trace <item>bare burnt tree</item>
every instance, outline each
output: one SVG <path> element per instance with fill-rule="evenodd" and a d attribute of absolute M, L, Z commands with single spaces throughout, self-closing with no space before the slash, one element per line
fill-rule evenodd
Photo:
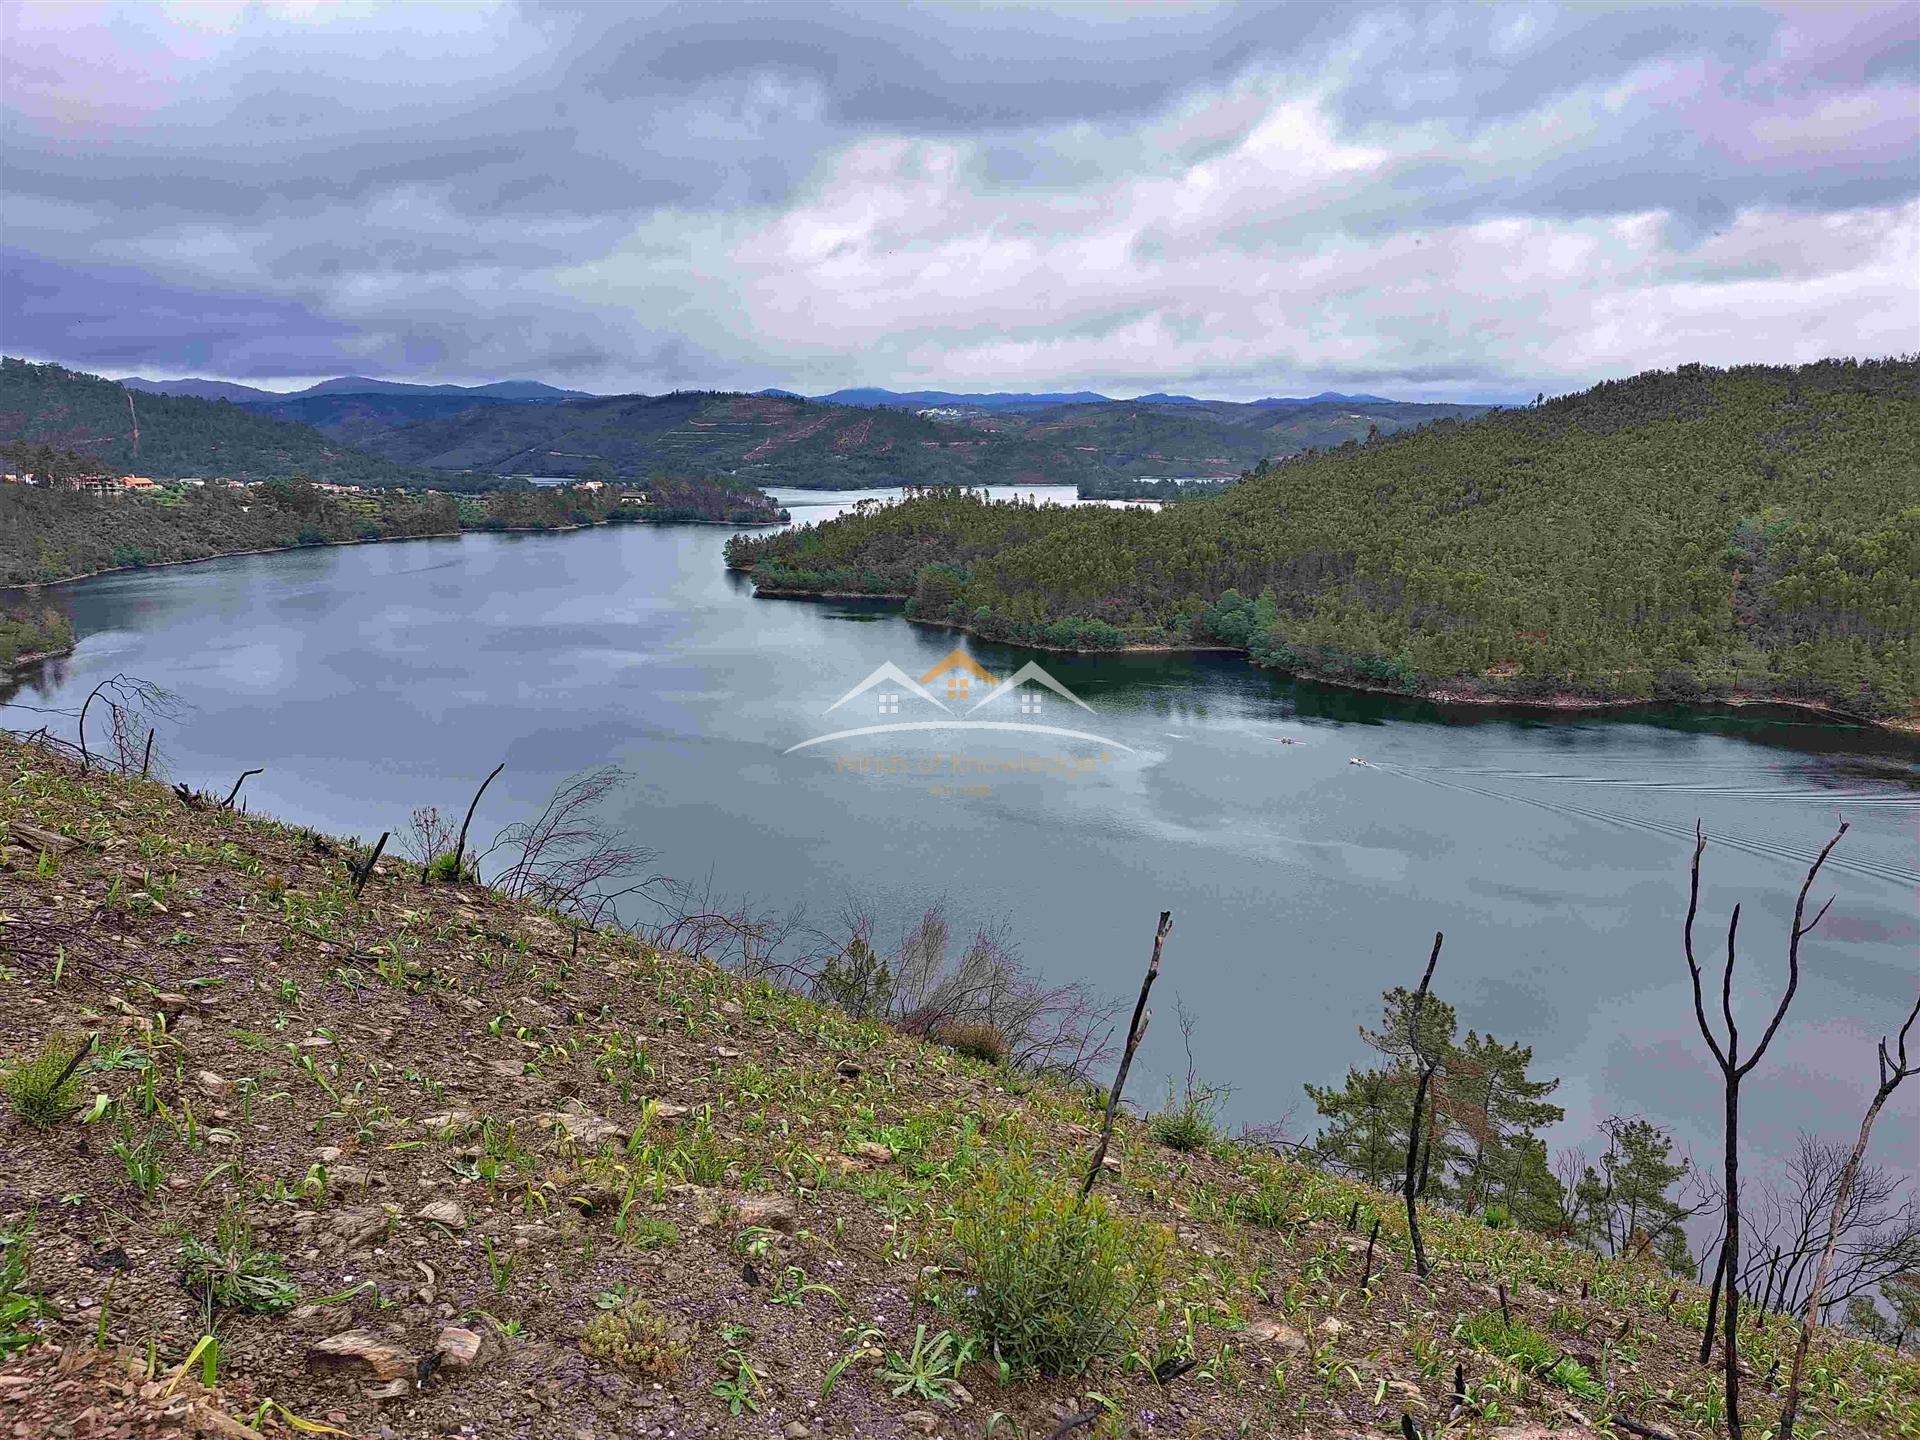
<path fill-rule="evenodd" d="M 1731 1440 L 1743 1440 L 1743 1423 L 1739 1408 L 1738 1326 L 1740 1257 L 1739 1106 L 1741 1083 L 1765 1055 L 1798 989 L 1800 940 L 1818 925 L 1832 903 L 1829 898 L 1808 922 L 1804 917 L 1808 895 L 1823 864 L 1849 828 L 1844 822 L 1809 867 L 1798 894 L 1789 933 L 1787 983 L 1757 1046 L 1742 1060 L 1732 998 L 1740 907 L 1735 905 L 1728 924 L 1721 996 L 1724 1042 L 1715 1033 L 1706 1015 L 1701 968 L 1695 953 L 1694 928 L 1699 906 L 1700 872 L 1706 841 L 1698 824 L 1690 871 L 1689 903 L 1682 937 L 1697 1025 L 1722 1074 L 1724 1114 L 1724 1183 L 1726 1227 L 1717 1274 L 1723 1313 L 1723 1352 L 1727 1427 Z M 1706 1330 L 1710 1341 L 1714 1319 L 1711 1299 Z"/>
<path fill-rule="evenodd" d="M 504 760 L 488 774 L 478 787 L 469 805 L 454 843 L 453 852 L 454 861 L 451 878 L 457 882 L 463 876 L 467 834 L 481 798 L 505 766 Z"/>
<path fill-rule="evenodd" d="M 1900 1030 L 1892 1052 L 1884 1036 L 1877 1046 L 1878 1085 L 1864 1115 L 1852 1150 L 1839 1175 L 1825 1241 L 1814 1275 L 1792 1363 L 1778 1432 L 1782 1440 L 1791 1440 L 1796 1422 L 1804 1367 L 1833 1267 L 1850 1196 L 1861 1174 L 1872 1128 L 1888 1098 L 1920 1065 L 1910 1064 L 1907 1049 L 1908 1035 L 1920 1013 L 1919 999 Z M 1903 1264 L 1893 1274 L 1908 1268 Z"/>
<path fill-rule="evenodd" d="M 264 767 L 257 767 L 242 771 L 237 778 L 224 800 L 220 802 L 219 808 L 231 809 L 246 780 L 252 776 L 264 773 Z"/>
<path fill-rule="evenodd" d="M 1103 1168 L 1127 1076 L 1151 1018 L 1147 1005 L 1151 989 L 1159 974 L 1165 941 L 1171 929 L 1171 912 L 1160 912 L 1148 966 L 1130 1022 L 1126 1040 L 1114 1081 L 1107 1098 L 1100 1137 L 1081 1191 L 1082 1199 L 1090 1194 Z"/>
<path fill-rule="evenodd" d="M 1920 1200 L 1907 1193 L 1907 1178 L 1868 1163 L 1852 1166 L 1850 1148 L 1802 1135 L 1786 1170 L 1786 1184 L 1770 1191 L 1744 1218 L 1743 1230 L 1754 1236 L 1753 1254 L 1742 1267 L 1741 1288 L 1746 1298 L 1775 1313 L 1800 1313 L 1809 1299 L 1820 1260 L 1831 1237 L 1834 1246 L 1821 1307 L 1829 1310 L 1875 1288 L 1882 1280 L 1920 1263 Z"/>
<path fill-rule="evenodd" d="M 748 896 L 731 896 L 717 889 L 710 874 L 698 883 L 664 879 L 636 888 L 635 895 L 647 906 L 647 913 L 630 927 L 631 932 L 662 952 L 701 956 L 755 979 L 792 983 L 792 971 L 781 955 L 802 930 L 806 913 L 801 905 L 778 909 Z"/>
<path fill-rule="evenodd" d="M 1433 1080 L 1444 1057 L 1439 1048 L 1431 1044 L 1420 1023 L 1429 993 L 1431 980 L 1443 942 L 1443 933 L 1437 932 L 1426 968 L 1407 1012 L 1406 1043 L 1416 1065 L 1416 1078 L 1408 1136 L 1403 1191 L 1416 1272 L 1423 1279 L 1429 1271 L 1417 1215 L 1417 1197 L 1425 1179 L 1419 1161 L 1424 1113 Z"/>
<path fill-rule="evenodd" d="M 390 836 L 390 832 L 382 832 L 363 865 L 353 867 L 353 892 L 355 899 L 359 897 L 378 863 Z"/>
<path fill-rule="evenodd" d="M 84 774 L 98 763 L 125 775 L 137 772 L 145 755 L 144 742 L 158 721 L 176 719 L 186 708 L 178 695 L 157 684 L 134 676 L 118 673 L 98 683 L 83 700 L 76 715 L 76 748 Z M 105 756 L 94 756 L 89 746 L 87 732 L 88 717 L 97 705 L 106 712 L 108 724 L 108 748 Z"/>
<path fill-rule="evenodd" d="M 507 866 L 490 883 L 511 897 L 528 900 L 568 916 L 603 915 L 618 898 L 664 883 L 665 876 L 645 873 L 658 857 L 656 851 L 626 842 L 600 808 L 626 781 L 618 767 L 603 766 L 572 776 L 557 787 L 537 817 L 502 829 L 487 852 L 475 860 L 476 868 L 490 856 L 506 852 Z"/>

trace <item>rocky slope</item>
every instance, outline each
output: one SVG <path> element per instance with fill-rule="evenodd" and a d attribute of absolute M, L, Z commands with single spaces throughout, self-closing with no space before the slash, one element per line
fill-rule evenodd
<path fill-rule="evenodd" d="M 0 1111 L 1 1348 L 0 1435 L 339 1433 L 360 1436 L 993 1436 L 1106 1435 L 1509 1435 L 1604 1427 L 1660 1436 L 1716 1434 L 1718 1384 L 1692 1357 L 1705 1297 L 1657 1271 L 1435 1211 L 1427 1225 L 1435 1273 L 1416 1278 L 1393 1200 L 1239 1143 L 1183 1155 L 1123 1120 L 1102 1191 L 1141 1235 L 1168 1244 L 1162 1281 L 1111 1355 L 1076 1377 L 1005 1376 L 985 1352 L 948 1367 L 978 1277 L 954 1248 L 956 1212 L 1007 1165 L 1041 1178 L 1083 1174 L 1097 1121 L 1088 1092 L 1014 1075 L 613 932 L 581 932 L 475 886 L 421 885 L 414 866 L 383 859 L 356 897 L 357 846 L 224 808 L 187 808 L 167 786 L 104 776 L 0 738 L 0 1065 L 73 1052 L 90 1035 L 71 1113 L 44 1129 Z M 1842 1440 L 1920 1431 L 1920 1360 L 1825 1335 L 1806 1433 Z M 1789 1327 L 1773 1319 L 1750 1336 L 1749 1425 L 1765 1429 L 1778 1407 L 1769 1377 Z M 1513 1320 L 1552 1347 L 1545 1371 L 1488 1340 L 1504 1292 Z"/>

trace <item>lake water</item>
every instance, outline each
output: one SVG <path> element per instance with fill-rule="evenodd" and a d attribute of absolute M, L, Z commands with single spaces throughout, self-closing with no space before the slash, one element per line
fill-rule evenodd
<path fill-rule="evenodd" d="M 1547 718 L 1452 710 L 1291 683 L 1225 655 L 1058 657 L 969 642 L 972 655 L 998 678 L 1036 658 L 1093 712 L 1047 694 L 1040 713 L 1010 717 L 1095 734 L 1106 742 L 997 731 L 867 736 L 784 753 L 810 736 L 920 717 L 917 697 L 898 716 L 876 714 L 881 689 L 822 713 L 882 663 L 919 677 L 956 645 L 955 633 L 914 626 L 878 603 L 761 601 L 720 563 L 726 529 L 634 527 L 306 550 L 100 578 L 57 590 L 83 638 L 74 657 L 47 665 L 13 700 L 66 705 L 115 670 L 161 681 L 193 706 L 160 742 L 175 777 L 223 789 L 243 767 L 265 766 L 245 791 L 255 808 L 344 833 L 401 832 L 414 805 L 461 809 L 480 776 L 506 761 L 475 825 L 486 834 L 533 811 L 565 774 L 612 762 L 632 775 L 620 817 L 674 875 L 828 917 L 851 895 L 896 919 L 944 894 L 957 926 L 1005 917 L 1035 970 L 1131 1000 L 1160 908 L 1175 916 L 1137 1097 L 1183 1066 L 1174 997 L 1195 1017 L 1198 1068 L 1231 1087 L 1234 1119 L 1313 1121 L 1300 1084 L 1331 1081 L 1365 1056 L 1355 1027 L 1376 1022 L 1381 989 L 1416 980 L 1436 928 L 1448 936 L 1435 981 L 1467 1027 L 1532 1044 L 1570 1114 L 1555 1143 L 1576 1143 L 1608 1112 L 1647 1114 L 1708 1155 L 1719 1131 L 1713 1079 L 1694 1030 L 1679 943 L 1692 824 L 1708 829 L 1704 912 L 1710 937 L 1742 901 L 1741 1013 L 1754 1034 L 1784 969 L 1784 932 L 1799 877 L 1842 811 L 1854 826 L 1825 875 L 1833 912 L 1805 945 L 1801 998 L 1748 1094 L 1752 1139 L 1777 1156 L 1800 1128 L 1850 1137 L 1872 1078 L 1872 1040 L 1906 1014 L 1920 968 L 1915 905 L 1920 749 L 1882 733 L 1757 716 L 1605 715 Z M 1916 1169 L 1920 1088 L 1908 1086 L 1876 1132 L 1875 1158 Z M 833 513 L 856 497 L 780 492 L 800 523 Z M 918 774 L 922 760 L 958 753 L 972 769 Z"/>

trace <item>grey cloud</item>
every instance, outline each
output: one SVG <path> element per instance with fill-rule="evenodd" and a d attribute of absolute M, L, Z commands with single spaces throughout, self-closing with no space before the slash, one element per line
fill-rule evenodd
<path fill-rule="evenodd" d="M 0 248 L 0 331 L 9 350 L 103 369 L 132 368 L 157 360 L 184 369 L 267 376 L 320 374 L 352 363 L 351 329 L 290 302 L 166 286 L 136 272 L 108 267 L 72 268 L 9 248 Z"/>
<path fill-rule="evenodd" d="M 1273 385 L 1294 374 L 1359 387 L 1527 389 L 1541 353 L 1569 350 L 1533 328 L 1588 324 L 1578 305 L 1548 321 L 1535 298 L 1439 310 L 1422 287 L 1447 283 L 1492 293 L 1505 279 L 1496 244 L 1464 256 L 1460 229 L 1517 218 L 1572 238 L 1627 215 L 1660 215 L 1659 244 L 1630 282 L 1707 284 L 1781 276 L 1779 258 L 1717 255 L 1712 242 L 1754 209 L 1821 215 L 1908 205 L 1920 187 L 1914 127 L 1920 36 L 1910 8 L 1776 11 L 1744 6 L 1574 7 L 1223 5 L 1204 10 L 717 4 L 390 12 L 372 27 L 294 23 L 251 11 L 230 36 L 170 46 L 160 11 L 132 10 L 48 40 L 13 24 L 0 67 L 7 215 L 6 343 L 104 366 L 306 374 L 347 364 L 478 377 L 492 367 L 591 384 L 890 382 L 943 349 L 1073 357 L 1048 383 Z M 1248 306 L 1280 284 L 1308 333 L 1380 339 L 1376 357 L 1258 330 Z M 1249 162 L 1241 153 L 1278 106 L 1308 104 L 1329 131 Z M 1860 263 L 1842 236 L 1810 239 L 1809 268 L 1825 272 Z M 1341 146 L 1365 159 L 1327 167 L 1303 199 L 1287 172 Z M 1010 266 L 1030 276 L 1021 307 L 974 292 Z M 1154 329 L 1178 347 L 1180 374 L 1159 375 L 1163 354 L 1125 350 Z M 1046 262 L 1092 234 L 1112 236 L 1093 262 Z M 931 294 L 913 266 L 917 256 L 954 274 L 950 295 Z M 844 325 L 898 314 L 898 334 L 843 339 Z M 1400 243 L 1375 272 L 1327 255 Z M 928 201 L 877 221 L 862 215 L 924 190 Z M 1403 247 L 1452 257 L 1409 270 Z M 1626 286 L 1631 266 L 1590 282 Z M 1181 191 L 1211 168 L 1226 179 Z"/>

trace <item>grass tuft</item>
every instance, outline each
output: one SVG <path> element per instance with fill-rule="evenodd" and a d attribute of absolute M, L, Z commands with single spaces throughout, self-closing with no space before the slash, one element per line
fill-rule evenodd
<path fill-rule="evenodd" d="M 1456 1326 L 1455 1335 L 1478 1349 L 1499 1356 L 1522 1369 L 1561 1386 L 1569 1392 L 1591 1401 L 1604 1401 L 1608 1394 L 1581 1362 L 1573 1359 L 1549 1338 L 1518 1320 L 1509 1321 L 1498 1313 L 1488 1312 L 1464 1317 Z"/>
<path fill-rule="evenodd" d="M 984 1022 L 954 1022 L 938 1027 L 930 1037 L 964 1056 L 997 1066 L 1006 1062 L 1011 1051 L 1007 1039 L 996 1027 Z"/>
<path fill-rule="evenodd" d="M 19 1061 L 5 1073 L 4 1089 L 16 1112 L 26 1123 L 40 1129 L 54 1128 L 78 1106 L 81 1083 L 75 1062 L 91 1042 L 56 1030 L 45 1036 L 35 1057 Z"/>
<path fill-rule="evenodd" d="M 1218 1093 L 1209 1087 L 1190 1084 L 1184 1094 L 1177 1094 L 1170 1081 L 1165 1105 L 1149 1118 L 1149 1131 L 1159 1143 L 1178 1152 L 1187 1153 L 1208 1151 L 1217 1143 L 1220 1137 L 1218 1118 L 1220 1102 Z"/>

